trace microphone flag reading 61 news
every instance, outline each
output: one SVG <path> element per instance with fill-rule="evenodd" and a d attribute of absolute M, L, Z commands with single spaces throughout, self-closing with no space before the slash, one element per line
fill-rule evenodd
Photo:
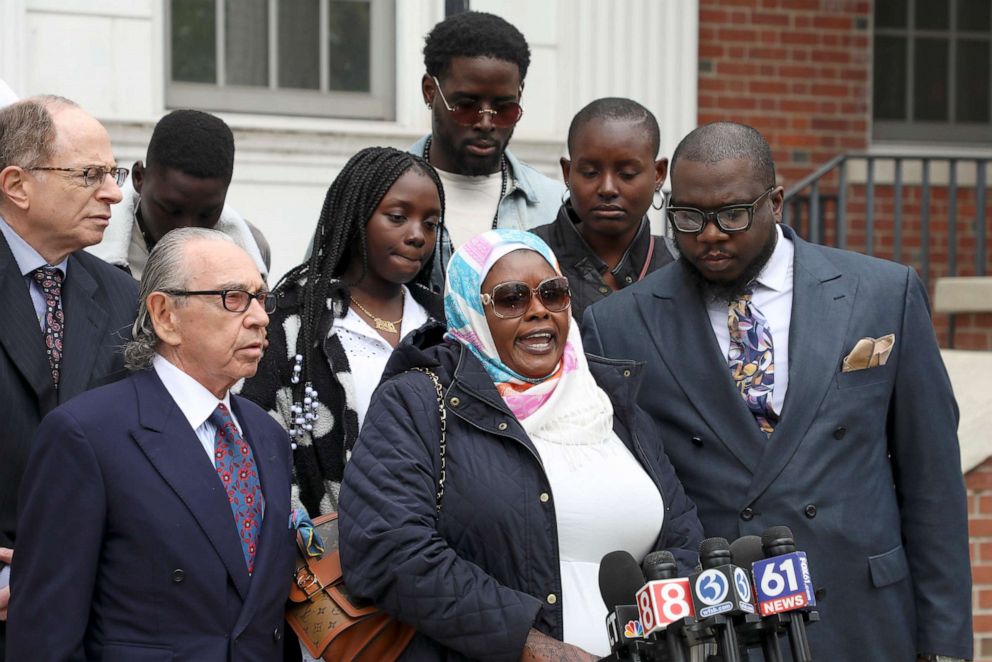
<path fill-rule="evenodd" d="M 789 527 L 772 527 L 763 532 L 762 543 L 768 558 L 754 562 L 752 569 L 759 612 L 762 617 L 815 606 L 814 590 L 806 554 L 796 550 Z"/>

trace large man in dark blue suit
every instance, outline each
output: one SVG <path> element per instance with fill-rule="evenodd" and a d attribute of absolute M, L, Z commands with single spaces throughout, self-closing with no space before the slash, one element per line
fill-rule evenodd
<path fill-rule="evenodd" d="M 640 403 L 659 423 L 666 449 L 699 513 L 707 535 L 731 538 L 760 533 L 768 526 L 789 525 L 800 548 L 808 552 L 821 621 L 808 629 L 815 659 L 909 662 L 938 656 L 972 657 L 971 593 L 965 497 L 956 432 L 957 408 L 929 318 L 925 290 L 911 267 L 807 243 L 780 224 L 784 192 L 776 185 L 770 147 L 756 130 L 733 123 L 701 126 L 684 139 L 672 158 L 672 201 L 667 213 L 683 259 L 590 308 L 584 317 L 586 351 L 647 362 Z M 764 357 L 732 378 L 729 358 Z M 730 305 L 747 292 L 750 310 L 732 314 Z"/>
<path fill-rule="evenodd" d="M 122 198 L 116 177 L 113 153 L 107 132 L 98 122 L 69 100 L 53 97 L 37 97 L 0 109 L 0 303 L 0 401 L 3 413 L 0 429 L 0 561 L 8 562 L 16 537 L 17 496 L 32 438 L 44 414 L 80 393 L 124 373 L 121 348 L 128 339 L 137 307 L 137 283 L 131 278 L 81 249 L 100 241 L 110 215 L 110 207 Z M 55 270 L 61 280 L 61 357 L 53 361 L 46 351 L 46 303 L 43 289 L 33 274 L 39 269 Z M 9 590 L 0 587 L 0 661 L 3 657 L 3 634 Z"/>
<path fill-rule="evenodd" d="M 122 381 L 87 392 L 46 416 L 34 440 L 22 489 L 8 631 L 8 654 L 12 660 L 99 660 L 110 661 L 195 660 L 282 660 L 284 609 L 293 568 L 294 532 L 290 527 L 290 441 L 284 430 L 259 407 L 230 393 L 236 381 L 253 375 L 261 356 L 272 300 L 251 258 L 225 235 L 212 230 L 182 229 L 165 236 L 152 252 L 142 281 L 135 337 L 125 350 L 126 365 L 137 372 Z"/>

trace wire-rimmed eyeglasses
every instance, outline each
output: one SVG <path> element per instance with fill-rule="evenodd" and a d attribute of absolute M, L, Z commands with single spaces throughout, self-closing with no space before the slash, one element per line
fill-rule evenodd
<path fill-rule="evenodd" d="M 126 180 L 129 173 L 129 169 L 120 167 L 90 166 L 79 168 L 73 168 L 41 166 L 26 169 L 33 171 L 53 171 L 73 173 L 79 175 L 83 178 L 84 185 L 88 187 L 101 184 L 107 175 L 111 175 L 118 186 L 122 186 Z"/>
<path fill-rule="evenodd" d="M 493 126 L 500 128 L 509 128 L 513 126 L 521 119 L 523 112 L 521 105 L 515 101 L 500 102 L 495 108 L 485 108 L 480 100 L 466 100 L 456 102 L 453 107 L 448 103 L 441 89 L 440 83 L 436 77 L 432 76 L 433 81 L 445 107 L 455 122 L 463 126 L 472 126 L 479 122 L 482 115 L 489 114 Z"/>

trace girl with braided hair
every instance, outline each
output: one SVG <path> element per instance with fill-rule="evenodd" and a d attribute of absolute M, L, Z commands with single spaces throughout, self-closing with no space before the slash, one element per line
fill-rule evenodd
<path fill-rule="evenodd" d="M 444 210 L 443 187 L 434 169 L 421 158 L 392 148 L 371 146 L 357 153 L 349 160 L 327 192 L 315 232 L 312 253 L 306 261 L 286 273 L 274 290 L 278 297 L 277 311 L 270 315 L 269 344 L 255 377 L 245 383 L 241 393 L 269 411 L 289 431 L 294 447 L 293 506 L 303 506 L 312 517 L 337 510 L 339 486 L 345 464 L 391 351 L 405 336 L 432 318 L 443 320 L 442 299 L 428 287 Z"/>

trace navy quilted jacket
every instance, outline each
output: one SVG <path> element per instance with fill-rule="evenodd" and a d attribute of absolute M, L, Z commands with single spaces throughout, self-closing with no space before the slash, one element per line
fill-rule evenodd
<path fill-rule="evenodd" d="M 340 498 L 340 552 L 346 582 L 351 592 L 370 599 L 386 611 L 419 631 L 401 660 L 466 660 L 517 661 L 531 627 L 561 640 L 563 631 L 556 523 L 553 500 L 542 502 L 538 496 L 551 490 L 538 455 L 522 427 L 507 407 L 480 362 L 459 344 L 440 341 L 440 328 L 426 329 L 394 352 L 371 406 L 344 476 Z M 666 514 L 656 549 L 671 549 L 685 575 L 697 561 L 696 551 L 703 532 L 694 505 L 686 496 L 646 414 L 635 406 L 638 364 L 590 357 L 590 371 L 614 403 L 616 432 L 649 473 L 663 494 Z M 435 498 L 439 469 L 439 416 L 436 391 L 428 376 L 408 369 L 419 365 L 434 368 L 444 386 L 447 426 L 446 478 L 440 516 L 436 513 Z"/>

